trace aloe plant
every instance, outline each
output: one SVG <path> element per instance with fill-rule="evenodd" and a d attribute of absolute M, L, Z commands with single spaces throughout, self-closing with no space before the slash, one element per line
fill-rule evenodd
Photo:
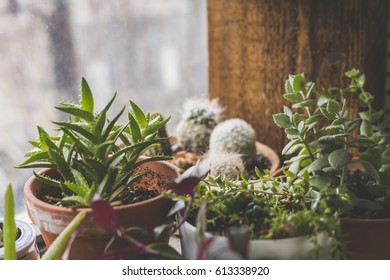
<path fill-rule="evenodd" d="M 27 153 L 25 161 L 17 167 L 22 168 L 51 168 L 57 170 L 61 177 L 60 179 L 52 178 L 45 174 L 34 173 L 38 180 L 52 187 L 61 189 L 62 197 L 57 200 L 58 205 L 73 207 L 90 207 L 92 198 L 97 195 L 112 204 L 121 204 L 117 197 L 126 187 L 140 178 L 146 172 L 137 172 L 136 168 L 145 162 L 171 159 L 166 156 L 157 156 L 139 160 L 139 156 L 150 146 L 165 140 L 157 136 L 158 130 L 164 126 L 170 119 L 153 118 L 148 114 L 144 113 L 140 107 L 131 101 L 127 115 L 128 121 L 124 124 L 116 124 L 125 111 L 125 106 L 110 120 L 107 115 L 116 97 L 116 93 L 101 111 L 95 113 L 94 96 L 86 80 L 82 77 L 81 86 L 81 99 L 79 104 L 64 102 L 55 108 L 68 116 L 68 121 L 53 122 L 57 127 L 55 135 L 51 135 L 40 126 L 38 126 L 38 140 L 30 142 L 33 147 L 31 151 Z"/>

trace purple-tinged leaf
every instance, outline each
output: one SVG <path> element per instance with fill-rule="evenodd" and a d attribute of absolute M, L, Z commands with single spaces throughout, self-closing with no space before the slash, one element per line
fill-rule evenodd
<path fill-rule="evenodd" d="M 174 192 L 178 194 L 185 195 L 190 195 L 192 198 L 194 195 L 194 189 L 204 176 L 210 171 L 211 167 L 211 163 L 204 163 L 202 164 L 198 161 L 196 165 L 193 166 L 188 169 L 172 183 L 170 184 L 169 188 Z"/>
<path fill-rule="evenodd" d="M 243 259 L 247 259 L 248 255 L 248 248 L 250 239 L 250 235 L 249 228 L 244 226 L 245 227 L 233 227 L 228 230 L 227 234 L 229 241 L 230 246 L 232 250 L 238 253 Z"/>
<path fill-rule="evenodd" d="M 158 239 L 166 232 L 170 232 L 173 226 L 173 224 L 171 223 L 169 224 L 163 224 L 158 226 L 153 229 L 155 238 Z"/>
<path fill-rule="evenodd" d="M 93 211 L 93 215 L 95 220 L 98 225 L 104 229 L 112 231 L 117 231 L 120 227 L 120 225 L 118 225 L 117 220 L 116 214 L 112 206 L 110 205 L 100 197 L 101 196 L 96 195 L 93 200 L 91 206 Z"/>
<path fill-rule="evenodd" d="M 205 259 L 207 250 L 210 246 L 214 240 L 215 238 L 213 235 L 212 237 L 206 238 L 200 245 L 198 249 L 198 250 L 196 258 L 198 260 L 203 260 Z"/>

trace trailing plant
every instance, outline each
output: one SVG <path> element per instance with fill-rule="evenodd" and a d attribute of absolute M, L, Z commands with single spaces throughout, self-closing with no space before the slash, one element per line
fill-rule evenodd
<path fill-rule="evenodd" d="M 375 150 L 380 143 L 384 143 L 387 138 L 379 131 L 382 127 L 373 124 L 380 119 L 383 113 L 379 112 L 374 112 L 371 105 L 373 97 L 363 89 L 365 79 L 364 75 L 360 75 L 356 69 L 347 72 L 346 76 L 351 80 L 350 84 L 345 88 L 334 87 L 318 90 L 313 82 L 306 82 L 304 74 L 290 75 L 285 85 L 286 92 L 283 97 L 293 104 L 289 107 L 284 106 L 284 112 L 273 115 L 274 123 L 284 129 L 289 142 L 283 149 L 282 154 L 289 158 L 284 163 L 290 167 L 284 173 L 292 179 L 306 177 L 310 187 L 317 191 L 330 189 L 336 193 L 346 193 L 349 197 L 349 204 L 345 204 L 340 211 L 347 213 L 357 207 L 368 209 L 377 209 L 382 208 L 377 201 L 358 196 L 347 184 L 350 177 L 350 164 L 355 163 L 359 164 L 373 183 L 373 190 L 380 186 L 381 178 L 378 167 L 365 156 L 353 157 L 352 148 L 368 151 Z M 350 115 L 348 110 L 349 100 L 354 96 L 358 97 L 361 104 L 369 108 L 367 112 L 360 112 L 361 119 Z M 361 133 L 357 133 L 359 126 Z"/>
<path fill-rule="evenodd" d="M 145 114 L 134 102 L 130 101 L 130 108 L 127 115 L 128 121 L 122 125 L 117 124 L 118 119 L 125 113 L 125 106 L 111 119 L 106 116 L 115 99 L 116 93 L 101 111 L 95 113 L 94 98 L 87 81 L 83 78 L 81 84 L 81 99 L 79 104 L 63 102 L 55 108 L 67 115 L 69 120 L 54 123 L 57 127 L 56 134 L 51 135 L 38 125 L 39 140 L 30 142 L 34 149 L 26 154 L 26 160 L 17 167 L 22 168 L 51 168 L 57 170 L 60 175 L 60 178 L 53 178 L 45 174 L 41 175 L 34 172 L 35 176 L 46 185 L 51 186 L 59 195 L 47 197 L 48 201 L 57 205 L 73 207 L 89 207 L 94 196 L 98 195 L 112 204 L 120 204 L 124 203 L 119 199 L 121 193 L 130 185 L 143 176 L 146 172 L 139 172 L 136 168 L 146 162 L 160 160 L 166 160 L 170 158 L 166 156 L 157 156 L 141 160 L 139 158 L 143 151 L 152 145 L 167 140 L 156 136 L 158 132 L 169 120 L 169 118 L 162 120 L 158 117 L 152 118 L 149 114 Z"/>
<path fill-rule="evenodd" d="M 249 181 L 244 175 L 238 180 L 224 180 L 220 177 L 209 176 L 196 187 L 191 209 L 188 220 L 195 225 L 197 213 L 201 210 L 203 204 L 207 203 L 207 212 L 205 212 L 205 231 L 228 237 L 231 244 L 237 244 L 232 248 L 244 258 L 249 257 L 242 253 L 250 240 L 261 239 L 280 239 L 307 235 L 314 244 L 313 258 L 323 258 L 317 239 L 319 234 L 328 234 L 331 240 L 330 254 L 326 258 L 342 258 L 344 253 L 342 240 L 340 234 L 340 227 L 338 219 L 333 210 L 331 205 L 327 202 L 325 193 L 319 195 L 310 192 L 306 180 L 293 180 L 285 176 L 273 177 L 268 174 L 264 175 L 257 168 L 258 179 Z M 345 197 L 339 195 L 337 199 L 339 204 L 344 204 Z M 239 235 L 233 234 L 238 231 Z"/>

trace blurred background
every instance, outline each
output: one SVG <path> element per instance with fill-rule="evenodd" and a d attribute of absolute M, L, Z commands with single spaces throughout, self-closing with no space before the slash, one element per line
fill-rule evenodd
<path fill-rule="evenodd" d="M 85 77 L 96 97 L 95 104 L 99 109 L 111 98 L 114 92 L 118 94 L 112 111 L 127 105 L 130 98 L 147 111 L 160 111 L 165 117 L 171 114 L 172 118 L 168 125 L 168 132 L 173 132 L 180 117 L 180 109 L 183 101 L 191 96 L 207 96 L 207 31 L 206 0 L 128 0 L 124 1 L 74 0 L 2 0 L 0 4 L 0 186 L 0 214 L 2 216 L 5 187 L 12 182 L 16 198 L 17 213 L 23 212 L 24 204 L 22 191 L 25 180 L 32 174 L 32 170 L 21 170 L 13 168 L 23 161 L 24 154 L 30 149 L 29 141 L 37 138 L 36 126 L 40 125 L 49 131 L 53 128 L 50 120 L 57 120 L 61 117 L 54 108 L 60 101 L 75 101 L 79 99 L 81 77 Z"/>

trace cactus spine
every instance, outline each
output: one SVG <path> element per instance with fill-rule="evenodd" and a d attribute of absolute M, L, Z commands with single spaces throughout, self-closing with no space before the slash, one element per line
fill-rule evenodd
<path fill-rule="evenodd" d="M 220 115 L 223 110 L 219 105 L 216 99 L 212 100 L 196 98 L 198 99 L 191 99 L 186 102 L 183 107 L 182 119 L 178 125 L 176 131 L 178 139 L 178 144 L 181 149 L 188 151 L 199 153 L 204 153 L 208 150 L 210 136 L 213 130 L 219 121 Z"/>
<path fill-rule="evenodd" d="M 246 166 L 256 159 L 256 143 L 255 132 L 252 126 L 248 123 L 242 119 L 236 118 L 232 118 L 234 119 L 229 119 L 218 124 L 214 129 L 210 137 L 210 148 L 209 153 L 211 157 L 215 157 L 215 155 L 222 154 L 229 154 L 236 153 L 241 154 Z"/>

